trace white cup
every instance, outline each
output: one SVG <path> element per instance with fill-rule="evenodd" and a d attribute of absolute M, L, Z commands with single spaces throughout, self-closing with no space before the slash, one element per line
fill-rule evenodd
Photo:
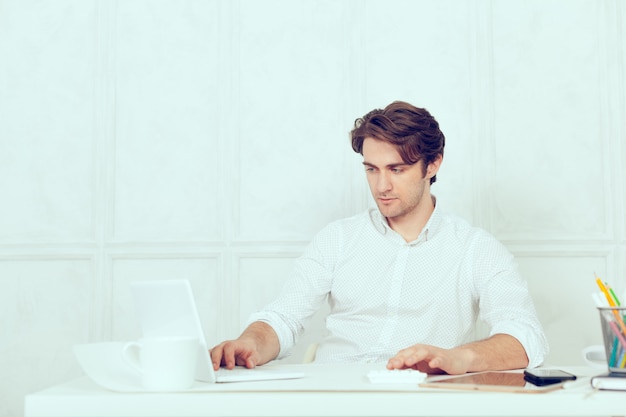
<path fill-rule="evenodd" d="M 586 363 L 590 366 L 597 369 L 607 369 L 607 362 L 605 348 L 603 345 L 592 345 L 585 347 L 582 351 L 583 358 Z"/>
<path fill-rule="evenodd" d="M 199 342 L 197 338 L 189 337 L 165 337 L 161 338 L 145 338 L 135 342 L 129 342 L 122 348 L 122 357 L 141 374 L 143 388 L 156 391 L 171 391 L 184 390 L 190 388 L 194 382 L 196 370 Z"/>

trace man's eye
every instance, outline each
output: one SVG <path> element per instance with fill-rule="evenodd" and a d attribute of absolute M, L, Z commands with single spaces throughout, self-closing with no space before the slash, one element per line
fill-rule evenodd
<path fill-rule="evenodd" d="M 374 172 L 374 168 L 372 167 L 366 167 L 365 170 L 367 172 Z"/>
<path fill-rule="evenodd" d="M 393 168 L 391 171 L 396 174 L 402 173 L 404 171 L 400 168 Z"/>

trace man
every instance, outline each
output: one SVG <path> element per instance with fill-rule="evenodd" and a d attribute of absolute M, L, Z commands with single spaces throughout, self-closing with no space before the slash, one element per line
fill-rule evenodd
<path fill-rule="evenodd" d="M 445 139 L 436 120 L 425 110 L 403 102 L 394 102 L 382 110 L 374 110 L 356 121 L 351 136 L 354 151 L 362 154 L 367 180 L 378 209 L 332 223 L 317 234 L 303 255 L 296 263 L 294 274 L 286 283 L 279 298 L 251 317 L 251 322 L 238 339 L 221 343 L 210 350 L 214 367 L 257 366 L 287 355 L 309 319 L 324 301 L 328 300 L 330 312 L 326 320 L 328 335 L 320 344 L 315 357 L 317 362 L 385 362 L 388 369 L 414 368 L 424 372 L 458 374 L 468 372 L 534 367 L 542 363 L 548 347 L 525 282 L 520 276 L 512 256 L 494 237 L 441 210 L 430 190 L 442 162 Z M 490 337 L 474 342 L 473 334 L 478 317 L 490 327 Z"/>

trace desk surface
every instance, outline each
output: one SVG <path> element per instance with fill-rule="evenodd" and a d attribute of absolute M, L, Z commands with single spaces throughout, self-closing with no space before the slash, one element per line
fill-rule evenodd
<path fill-rule="evenodd" d="M 212 385 L 202 392 L 161 394 L 149 393 L 132 394 L 112 392 L 99 387 L 86 377 L 81 378 L 25 396 L 25 417 L 120 416 L 360 416 L 615 416 L 626 416 L 626 392 L 592 391 L 586 377 L 600 373 L 596 370 L 582 367 L 565 367 L 561 368 L 579 376 L 579 382 L 570 388 L 544 393 L 509 393 L 419 388 L 414 385 L 370 384 L 365 376 L 373 365 L 314 365 L 281 365 L 306 372 L 306 377 L 298 380 L 280 381 L 246 382 Z"/>

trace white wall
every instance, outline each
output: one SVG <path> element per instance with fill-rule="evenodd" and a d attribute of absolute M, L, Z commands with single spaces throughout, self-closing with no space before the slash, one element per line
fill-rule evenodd
<path fill-rule="evenodd" d="M 249 313 L 271 299 L 308 241 L 326 222 L 364 210 L 370 202 L 359 159 L 350 149 L 347 135 L 356 117 L 399 98 L 430 109 L 447 135 L 446 159 L 433 190 L 442 205 L 492 232 L 514 252 L 533 292 L 553 349 L 548 363 L 580 363 L 580 348 L 601 341 L 590 293 L 595 290 L 594 271 L 623 293 L 626 282 L 626 230 L 625 225 L 626 139 L 626 6 L 622 0 L 456 0 L 436 1 L 208 0 L 202 1 L 0 0 L 0 371 L 0 417 L 21 415 L 23 395 L 82 374 L 70 351 L 75 343 L 132 339 L 138 334 L 126 283 L 138 279 L 187 278 L 192 281 L 209 342 L 236 336 Z"/>

